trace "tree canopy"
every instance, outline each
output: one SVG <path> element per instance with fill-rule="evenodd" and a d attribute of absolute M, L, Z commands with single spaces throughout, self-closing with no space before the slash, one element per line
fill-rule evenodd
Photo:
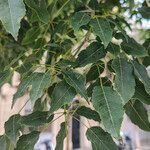
<path fill-rule="evenodd" d="M 125 112 L 134 124 L 146 131 L 150 131 L 150 124 L 145 106 L 150 104 L 150 79 L 146 67 L 150 65 L 150 30 L 146 28 L 142 28 L 142 23 L 150 20 L 150 4 L 148 1 L 120 0 L 23 0 L 1 0 L 0 5 L 0 79 L 0 87 L 9 81 L 16 70 L 21 76 L 21 81 L 15 94 L 12 101 L 12 108 L 16 102 L 27 91 L 29 92 L 31 104 L 32 104 L 33 112 L 25 117 L 18 114 L 11 116 L 5 124 L 5 134 L 0 137 L 0 142 L 1 150 L 15 150 L 32 150 L 37 140 L 40 133 L 44 129 L 54 121 L 54 116 L 56 111 L 61 108 L 64 110 L 61 115 L 66 117 L 65 122 L 61 123 L 61 128 L 56 138 L 57 142 L 55 150 L 59 150 L 63 149 L 63 141 L 68 135 L 68 117 L 70 116 L 76 119 L 76 115 L 99 122 L 99 126 L 94 126 L 87 129 L 86 135 L 89 141 L 91 141 L 93 150 L 117 150 L 117 146 L 113 139 L 120 140 L 120 130 Z M 133 26 L 141 26 L 140 32 L 143 33 L 138 42 L 128 33 L 133 31 Z M 31 127 L 28 134 L 24 134 L 23 127 Z M 79 99 L 76 101 L 77 95 Z"/>

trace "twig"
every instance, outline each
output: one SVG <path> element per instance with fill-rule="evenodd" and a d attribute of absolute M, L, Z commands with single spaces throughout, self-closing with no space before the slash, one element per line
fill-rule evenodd
<path fill-rule="evenodd" d="M 82 42 L 74 51 L 76 51 L 74 55 L 75 57 L 86 42 L 87 42 L 91 33 L 90 30 L 86 33 L 84 40 Z"/>
<path fill-rule="evenodd" d="M 18 114 L 21 112 L 29 101 L 29 98 L 20 110 L 19 110 Z"/>

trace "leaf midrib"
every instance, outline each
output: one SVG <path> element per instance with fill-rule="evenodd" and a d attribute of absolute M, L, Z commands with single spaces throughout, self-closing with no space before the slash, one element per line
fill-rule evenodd
<path fill-rule="evenodd" d="M 90 58 L 96 53 L 102 49 L 102 47 L 99 48 L 98 47 L 96 51 L 95 51 L 87 57 L 84 59 L 82 60 L 84 61 L 81 61 L 80 65 L 84 65 L 82 64 L 86 63 L 86 61 Z M 85 49 L 85 51 L 86 51 L 86 50 Z"/>
<path fill-rule="evenodd" d="M 109 150 L 110 150 L 107 146 L 103 141 L 103 140 L 100 139 L 96 133 L 95 135 L 95 133 L 90 127 L 89 130 L 91 130 L 91 131 L 95 136 L 104 146 L 105 147 Z M 94 143 L 93 141 L 92 143 Z"/>
<path fill-rule="evenodd" d="M 129 103 L 130 105 L 133 109 L 139 118 L 144 124 L 147 128 L 148 127 L 149 131 L 150 129 L 150 125 L 149 127 L 146 123 L 142 118 L 138 112 L 131 103 L 130 101 Z"/>
<path fill-rule="evenodd" d="M 101 86 L 104 98 L 107 106 L 110 118 L 114 129 L 116 133 L 116 135 L 118 135 L 116 130 L 115 126 L 112 115 L 111 116 L 111 112 L 110 108 L 109 103 L 105 94 L 104 88 Z"/>
<path fill-rule="evenodd" d="M 40 88 L 44 79 L 46 75 L 46 72 L 43 76 L 41 81 L 40 82 L 38 87 L 35 91 L 36 94 L 37 92 L 36 96 L 31 100 L 37 100 L 39 96 L 40 93 L 42 93 L 38 91 L 40 91 Z"/>
<path fill-rule="evenodd" d="M 106 41 L 107 41 L 104 33 L 103 32 L 102 28 L 98 20 L 98 18 L 96 18 L 98 25 L 101 31 L 102 35 L 105 40 Z M 104 42 L 104 46 L 106 43 L 107 42 Z"/>
<path fill-rule="evenodd" d="M 86 98 L 86 95 L 82 92 L 82 88 L 81 90 L 80 88 L 76 83 L 75 81 L 74 83 L 74 79 L 73 81 L 71 77 L 70 79 L 70 76 L 66 74 L 66 75 L 75 85 L 84 97 Z M 79 76 L 77 79 L 79 79 L 81 77 Z"/>
<path fill-rule="evenodd" d="M 10 0 L 8 0 L 9 11 L 10 15 L 11 22 L 13 30 L 13 34 L 15 35 L 15 30 L 14 23 L 12 15 L 13 14 L 11 8 Z"/>

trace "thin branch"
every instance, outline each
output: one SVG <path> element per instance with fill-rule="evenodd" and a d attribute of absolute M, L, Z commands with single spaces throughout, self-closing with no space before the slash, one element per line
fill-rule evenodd
<path fill-rule="evenodd" d="M 29 98 L 19 111 L 18 114 L 20 114 L 20 113 L 24 108 L 29 101 Z"/>
<path fill-rule="evenodd" d="M 90 36 L 91 32 L 90 33 L 90 29 L 86 34 L 83 41 L 82 42 L 74 51 L 76 51 L 74 55 L 75 56 L 76 56 L 83 46 L 88 40 Z"/>
<path fill-rule="evenodd" d="M 83 125 L 88 129 L 91 128 L 89 127 L 84 123 L 80 120 L 74 116 L 72 116 L 72 117 Z"/>

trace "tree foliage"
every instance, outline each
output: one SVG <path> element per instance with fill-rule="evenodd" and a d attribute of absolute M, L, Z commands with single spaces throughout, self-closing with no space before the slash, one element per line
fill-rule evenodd
<path fill-rule="evenodd" d="M 150 131 L 150 124 L 148 120 L 148 115 L 144 105 L 150 105 L 150 80 L 146 68 L 150 63 L 150 37 L 141 39 L 144 43 L 138 42 L 127 34 L 129 30 L 132 31 L 132 25 L 128 21 L 134 19 L 134 25 L 141 24 L 143 19 L 150 20 L 150 9 L 146 2 L 135 4 L 134 0 L 38 0 L 1 0 L 0 5 L 0 18 L 1 22 L 0 27 L 0 87 L 10 80 L 15 71 L 21 74 L 21 82 L 12 100 L 12 106 L 28 91 L 30 96 L 33 112 L 27 116 L 15 115 L 11 116 L 5 124 L 5 134 L 0 137 L 0 145 L 2 150 L 14 149 L 18 150 L 22 149 L 27 150 L 33 149 L 34 146 L 42 129 L 51 124 L 56 111 L 60 108 L 64 110 L 61 115 L 66 117 L 70 116 L 75 117 L 78 115 L 99 122 L 99 126 L 95 126 L 87 129 L 86 135 L 88 139 L 92 144 L 93 150 L 102 149 L 118 150 L 113 138 L 120 139 L 120 130 L 125 112 L 130 117 L 131 121 L 143 130 Z M 63 149 L 63 141 L 68 133 L 68 119 L 60 125 L 61 128 L 56 138 L 57 142 L 56 149 Z M 23 131 L 24 127 L 29 127 L 29 133 L 25 135 Z M 83 99 L 76 102 L 76 97 L 80 97 Z"/>

